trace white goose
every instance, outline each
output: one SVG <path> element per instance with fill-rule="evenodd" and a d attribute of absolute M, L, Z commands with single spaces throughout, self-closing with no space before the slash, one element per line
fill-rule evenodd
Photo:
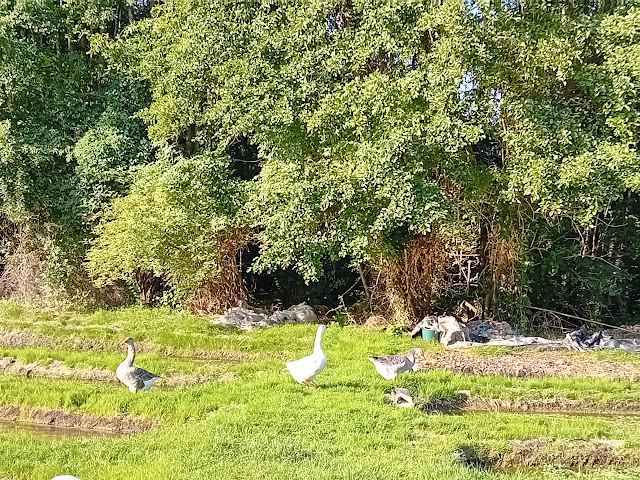
<path fill-rule="evenodd" d="M 151 373 L 141 368 L 133 366 L 136 353 L 133 338 L 127 338 L 122 342 L 128 344 L 128 356 L 118 367 L 116 371 L 117 378 L 124 384 L 129 387 L 129 389 L 132 393 L 136 393 L 141 390 L 146 391 L 150 389 L 156 380 L 157 380 L 161 377 Z"/>
<path fill-rule="evenodd" d="M 286 363 L 286 367 L 282 370 L 287 370 L 298 383 L 309 385 L 315 385 L 314 380 L 317 375 L 325 368 L 327 362 L 327 358 L 321 346 L 322 336 L 327 329 L 326 325 L 319 325 L 317 331 L 313 353 L 310 355 L 298 360 Z"/>
<path fill-rule="evenodd" d="M 370 361 L 372 361 L 376 369 L 381 376 L 387 380 L 390 380 L 402 373 L 413 369 L 416 362 L 416 357 L 423 352 L 418 348 L 413 348 L 405 355 L 392 355 L 381 357 L 368 357 Z"/>
<path fill-rule="evenodd" d="M 68 475 L 64 475 L 60 476 L 57 476 L 52 478 L 51 480 L 80 480 L 79 478 L 74 476 Z"/>

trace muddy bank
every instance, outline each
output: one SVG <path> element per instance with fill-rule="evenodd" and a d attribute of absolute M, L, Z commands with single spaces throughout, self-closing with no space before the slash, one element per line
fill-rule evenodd
<path fill-rule="evenodd" d="M 79 439 L 82 438 L 104 438 L 121 437 L 127 435 L 127 432 L 110 431 L 104 430 L 89 429 L 74 427 L 60 427 L 53 425 L 33 424 L 35 423 L 16 421 L 4 421 L 0 420 L 0 433 L 5 432 L 25 432 L 38 437 L 48 439 L 71 438 Z"/>
<path fill-rule="evenodd" d="M 590 358 L 581 358 L 575 354 L 556 352 L 535 352 L 531 351 L 515 352 L 501 356 L 479 355 L 457 350 L 449 350 L 444 352 L 425 354 L 418 359 L 419 370 L 443 369 L 456 373 L 472 375 L 497 375 L 520 378 L 538 378 L 547 376 L 565 378 L 603 378 L 617 380 L 640 380 L 640 365 L 636 365 Z"/>
<path fill-rule="evenodd" d="M 498 399 L 462 394 L 458 397 L 449 399 L 435 398 L 416 403 L 417 407 L 426 413 L 456 413 L 460 414 L 482 412 L 527 413 L 566 415 L 620 416 L 635 417 L 640 423 L 640 401 L 599 403 L 583 400 L 574 400 L 560 397 L 554 398 L 533 399 L 529 398 L 515 399 Z"/>
<path fill-rule="evenodd" d="M 109 417 L 97 415 L 83 414 L 50 409 L 22 407 L 18 405 L 2 405 L 0 409 L 0 421 L 25 422 L 41 425 L 48 425 L 58 427 L 89 429 L 112 432 L 129 433 L 143 432 L 159 426 L 158 422 L 147 419 L 129 416 Z"/>
<path fill-rule="evenodd" d="M 530 468 L 551 465 L 571 469 L 585 469 L 603 467 L 634 467 L 640 465 L 640 452 L 624 449 L 622 441 L 606 439 L 565 439 L 540 438 L 510 442 L 508 450 L 498 452 L 488 451 L 485 456 L 494 468 L 510 470 L 520 467 Z"/>
<path fill-rule="evenodd" d="M 60 361 L 56 360 L 49 364 L 43 366 L 37 362 L 27 364 L 10 357 L 1 357 L 0 362 L 0 374 L 24 376 L 29 378 L 36 377 L 79 380 L 97 382 L 108 382 L 115 383 L 119 382 L 114 372 L 106 369 L 69 367 Z M 156 385 L 172 387 L 197 385 L 211 381 L 226 381 L 234 379 L 232 371 L 217 376 L 209 375 L 190 375 L 178 373 L 173 373 L 162 378 Z"/>

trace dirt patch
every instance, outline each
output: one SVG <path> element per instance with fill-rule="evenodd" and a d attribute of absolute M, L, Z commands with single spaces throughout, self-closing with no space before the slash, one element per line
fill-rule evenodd
<path fill-rule="evenodd" d="M 637 417 L 640 422 L 640 401 L 598 403 L 584 400 L 574 400 L 560 397 L 537 399 L 528 398 L 514 399 L 506 399 L 486 398 L 478 396 L 470 396 L 466 394 L 452 398 L 432 398 L 425 402 L 418 401 L 415 406 L 427 413 L 456 413 L 491 412 L 518 413 L 530 413 L 564 415 L 588 415 L 613 417 L 618 416 Z"/>
<path fill-rule="evenodd" d="M 87 351 L 111 351 L 115 350 L 116 342 L 112 345 L 108 345 L 102 342 L 84 339 L 70 342 L 46 336 L 33 334 L 20 329 L 12 329 L 14 330 L 0 332 L 0 346 L 12 348 L 22 348 L 33 347 L 55 349 L 68 346 L 76 350 Z"/>
<path fill-rule="evenodd" d="M 47 365 L 42 365 L 37 362 L 27 364 L 10 357 L 1 357 L 0 362 L 0 374 L 24 376 L 29 378 L 34 377 L 81 380 L 86 381 L 119 383 L 115 373 L 109 370 L 94 368 L 84 368 L 70 367 L 57 360 Z M 174 373 L 162 378 L 157 385 L 172 387 L 198 385 L 211 381 L 228 381 L 234 378 L 233 374 L 229 372 L 218 376 L 196 375 L 189 375 L 178 373 Z"/>
<path fill-rule="evenodd" d="M 117 381 L 115 373 L 107 370 L 92 368 L 72 368 L 57 360 L 47 365 L 40 365 L 38 362 L 26 364 L 20 361 L 10 357 L 2 357 L 0 360 L 0 374 L 16 375 L 30 377 L 41 377 L 71 379 L 76 379 L 92 381 L 110 382 Z"/>
<path fill-rule="evenodd" d="M 530 351 L 514 352 L 503 356 L 479 355 L 457 350 L 450 350 L 433 354 L 425 354 L 418 359 L 419 370 L 429 370 L 442 369 L 457 373 L 472 375 L 498 375 L 510 377 L 525 378 L 555 377 L 566 378 L 604 378 L 616 380 L 640 380 L 640 365 L 635 365 L 619 362 L 580 357 L 566 353 L 556 352 L 534 352 Z"/>
<path fill-rule="evenodd" d="M 74 427 L 60 427 L 53 425 L 47 425 L 16 421 L 4 421 L 0 420 L 0 433 L 11 432 L 26 432 L 43 439 L 76 438 L 74 439 L 89 438 L 118 438 L 129 434 L 125 432 L 118 432 L 103 430 L 89 429 Z"/>
<path fill-rule="evenodd" d="M 0 332 L 0 345 L 13 348 L 21 348 L 38 346 L 48 348 L 55 348 L 55 342 L 50 338 L 37 336 L 27 332 L 19 330 L 12 330 L 7 332 Z"/>
<path fill-rule="evenodd" d="M 497 399 L 472 396 L 463 401 L 461 409 L 465 411 L 489 411 L 523 413 L 540 413 L 578 415 L 617 416 L 640 416 L 640 401 L 598 403 L 584 400 L 574 400 L 560 397 L 554 398 L 533 399 L 529 398 L 515 399 Z"/>
<path fill-rule="evenodd" d="M 441 398 L 433 397 L 425 402 L 418 402 L 416 405 L 419 409 L 427 413 L 433 414 L 438 413 L 463 413 L 468 408 L 467 405 L 469 398 L 465 396 L 461 396 L 456 398 Z"/>
<path fill-rule="evenodd" d="M 507 451 L 496 452 L 488 451 L 487 458 L 493 467 L 499 469 L 504 468 L 511 469 L 515 467 L 533 467 L 551 465 L 571 469 L 578 469 L 602 467 L 631 467 L 640 465 L 640 452 L 624 449 L 621 441 L 605 439 L 600 440 L 537 438 L 510 442 Z"/>
<path fill-rule="evenodd" d="M 76 413 L 50 409 L 21 407 L 17 405 L 2 405 L 0 409 L 0 420 L 16 422 L 27 422 L 42 425 L 49 425 L 58 427 L 91 429 L 114 432 L 127 433 L 136 433 L 146 431 L 159 426 L 158 422 L 147 419 L 128 416 L 110 417 Z"/>

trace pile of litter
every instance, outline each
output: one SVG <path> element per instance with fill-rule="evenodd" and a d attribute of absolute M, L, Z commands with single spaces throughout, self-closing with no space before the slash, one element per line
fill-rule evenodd
<path fill-rule="evenodd" d="M 256 307 L 252 307 L 244 302 L 241 302 L 240 306 L 229 309 L 224 315 L 218 316 L 213 320 L 217 325 L 234 327 L 246 330 L 250 330 L 269 327 L 285 323 L 318 323 L 318 318 L 312 307 L 304 303 L 293 306 L 285 310 L 280 310 L 270 313 L 269 311 Z"/>
<path fill-rule="evenodd" d="M 426 317 L 417 324 L 410 335 L 417 336 L 423 328 L 440 332 L 440 340 L 445 346 L 454 348 L 484 345 L 501 346 L 514 346 L 552 350 L 576 350 L 583 351 L 603 349 L 619 349 L 635 353 L 640 353 L 640 339 L 634 338 L 614 338 L 607 333 L 600 331 L 593 333 L 584 329 L 576 330 L 566 334 L 566 338 L 555 340 L 532 336 L 526 336 L 515 330 L 507 322 L 483 321 L 471 321 L 465 324 L 458 322 L 454 316 L 433 316 Z"/>

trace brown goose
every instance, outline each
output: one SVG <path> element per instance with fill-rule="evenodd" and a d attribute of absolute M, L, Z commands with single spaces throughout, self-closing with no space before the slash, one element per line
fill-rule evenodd
<path fill-rule="evenodd" d="M 405 355 L 392 355 L 381 357 L 369 357 L 369 360 L 372 361 L 376 369 L 381 376 L 387 380 L 390 380 L 394 378 L 398 375 L 406 371 L 412 370 L 416 361 L 416 356 L 422 353 L 422 350 L 417 348 L 413 348 Z"/>
<path fill-rule="evenodd" d="M 143 369 L 133 365 L 136 353 L 135 349 L 134 340 L 131 338 L 127 338 L 122 342 L 128 344 L 128 356 L 118 367 L 116 371 L 117 378 L 124 384 L 129 387 L 129 389 L 132 393 L 136 393 L 141 390 L 146 391 L 150 389 L 156 380 L 157 380 L 161 377 L 151 373 Z"/>

